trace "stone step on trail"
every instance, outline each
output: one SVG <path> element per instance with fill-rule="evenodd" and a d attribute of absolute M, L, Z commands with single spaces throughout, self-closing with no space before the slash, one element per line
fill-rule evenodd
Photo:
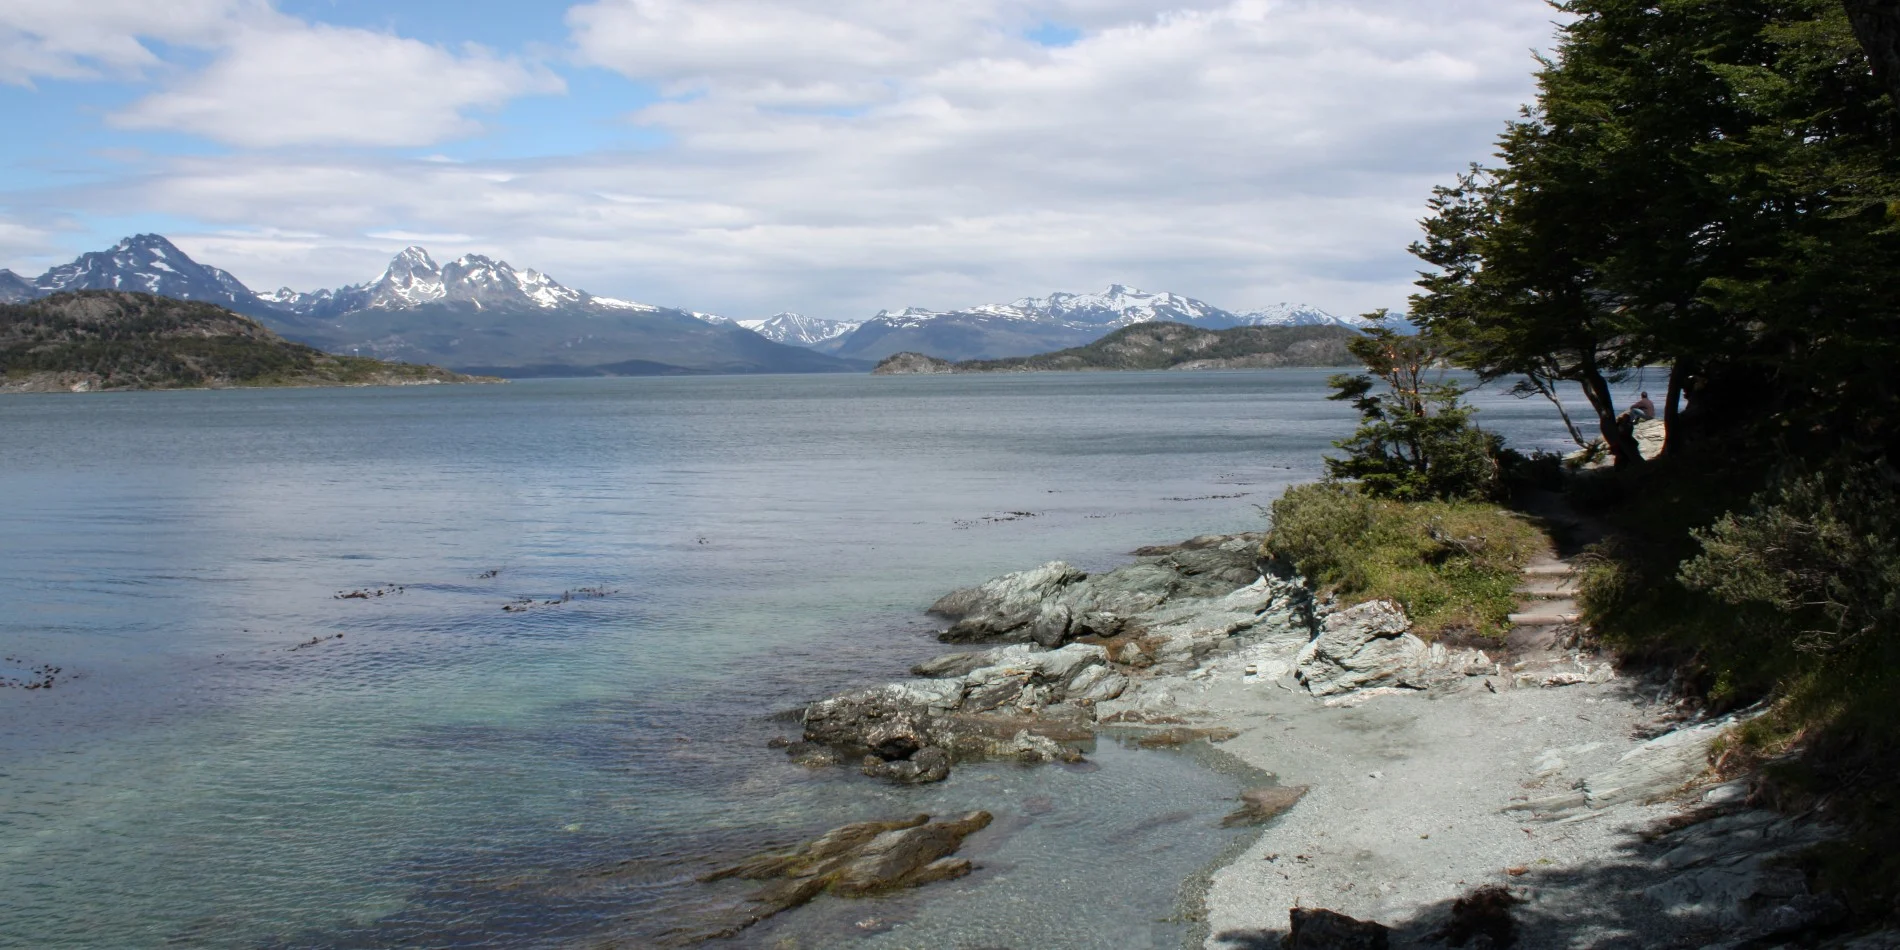
<path fill-rule="evenodd" d="M 1536 599 L 1550 599 L 1574 597 L 1579 589 L 1580 579 L 1574 575 L 1566 576 L 1550 575 L 1528 579 L 1515 590 L 1522 597 Z"/>
<path fill-rule="evenodd" d="M 1581 611 L 1574 598 L 1581 578 L 1577 566 L 1569 561 L 1552 558 L 1531 563 L 1522 570 L 1523 580 L 1517 590 L 1521 609 L 1508 617 L 1514 627 L 1542 627 L 1575 624 L 1581 621 Z"/>
<path fill-rule="evenodd" d="M 1550 626 L 1577 623 L 1581 621 L 1580 608 L 1574 600 L 1566 598 L 1555 600 L 1548 600 L 1530 607 L 1526 610 L 1509 614 L 1509 622 L 1515 626 Z"/>
<path fill-rule="evenodd" d="M 1552 560 L 1533 563 L 1525 567 L 1521 573 L 1528 577 L 1570 577 L 1577 576 L 1580 572 L 1576 565 L 1566 561 Z"/>

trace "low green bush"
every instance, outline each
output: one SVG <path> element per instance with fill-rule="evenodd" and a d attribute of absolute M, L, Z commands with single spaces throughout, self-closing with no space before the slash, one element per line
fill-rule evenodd
<path fill-rule="evenodd" d="M 1263 553 L 1295 569 L 1317 588 L 1350 603 L 1386 598 L 1400 604 L 1414 622 L 1414 631 L 1427 636 L 1464 632 L 1499 638 L 1509 631 L 1508 615 L 1516 608 L 1515 592 L 1523 565 L 1547 547 L 1547 539 L 1528 520 L 1490 504 L 1458 501 L 1403 502 L 1373 497 L 1355 484 L 1328 481 L 1292 487 L 1270 508 L 1271 526 Z"/>

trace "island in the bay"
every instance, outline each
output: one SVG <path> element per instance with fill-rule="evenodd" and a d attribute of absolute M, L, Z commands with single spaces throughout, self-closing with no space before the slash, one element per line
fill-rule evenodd
<path fill-rule="evenodd" d="M 284 339 L 256 321 L 216 305 L 133 292 L 97 290 L 61 293 L 20 304 L 0 304 L 0 392 L 50 392 L 251 387 L 377 386 L 497 381 L 435 367 L 332 354 Z"/>
<path fill-rule="evenodd" d="M 1068 371 L 1249 369 L 1289 366 L 1345 366 L 1358 364 L 1346 344 L 1358 331 L 1344 326 L 1247 326 L 1213 330 L 1172 322 L 1154 322 L 1131 325 L 1086 345 L 1030 356 L 954 362 L 915 352 L 900 352 L 884 359 L 872 370 L 875 375 Z"/>

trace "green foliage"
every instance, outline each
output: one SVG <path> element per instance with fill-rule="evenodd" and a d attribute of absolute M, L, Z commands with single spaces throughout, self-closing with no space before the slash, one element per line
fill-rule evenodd
<path fill-rule="evenodd" d="M 358 357 L 335 357 L 304 345 L 287 342 L 253 321 L 209 304 L 125 292 L 95 291 L 56 295 L 21 305 L 0 305 L 0 373 L 13 381 L 37 373 L 78 374 L 98 377 L 103 388 L 149 389 L 212 386 L 259 386 L 375 383 L 410 380 L 461 378 L 434 367 L 390 363 Z"/>
<path fill-rule="evenodd" d="M 1379 312 L 1364 336 L 1351 340 L 1347 345 L 1369 370 L 1367 374 L 1333 376 L 1328 382 L 1336 391 L 1328 398 L 1352 403 L 1362 421 L 1351 437 L 1334 443 L 1347 457 L 1326 459 L 1329 477 L 1356 480 L 1371 496 L 1403 500 L 1489 498 L 1500 489 L 1498 457 L 1502 440 L 1472 425 L 1474 409 L 1461 403 L 1462 389 L 1441 380 L 1428 381 L 1442 355 L 1430 335 L 1402 335 L 1381 322 L 1386 314 Z"/>
<path fill-rule="evenodd" d="M 1351 483 L 1323 482 L 1292 487 L 1271 506 L 1271 529 L 1263 549 L 1268 556 L 1294 568 L 1317 587 L 1352 603 L 1385 598 L 1401 604 L 1422 635 L 1466 632 L 1498 638 L 1507 633 L 1521 567 L 1546 547 L 1542 534 L 1525 519 L 1490 505 L 1466 502 L 1401 502 L 1372 497 Z"/>
<path fill-rule="evenodd" d="M 1852 469 L 1840 475 L 1814 474 L 1786 479 L 1773 490 L 1757 496 L 1745 512 L 1725 514 L 1709 528 L 1693 532 L 1703 551 L 1683 565 L 1680 576 L 1686 588 L 1706 593 L 1787 636 L 1795 649 L 1823 656 L 1827 662 L 1853 662 L 1871 657 L 1892 660 L 1900 644 L 1900 503 L 1893 497 L 1893 487 L 1867 469 Z"/>
<path fill-rule="evenodd" d="M 1900 352 L 1893 301 L 1900 298 L 1900 154 L 1895 151 L 1896 113 L 1874 81 L 1837 0 L 1652 1 L 1569 0 L 1557 54 L 1540 69 L 1538 101 L 1500 139 L 1498 168 L 1478 168 L 1438 191 L 1415 253 L 1431 266 L 1413 303 L 1415 320 L 1452 341 L 1457 361 L 1487 376 L 1580 382 L 1620 465 L 1636 465 L 1634 446 L 1616 434 L 1609 383 L 1634 366 L 1668 364 L 1690 407 L 1670 441 L 1743 431 L 1826 444 L 1876 445 L 1894 422 L 1900 396 L 1890 369 Z"/>

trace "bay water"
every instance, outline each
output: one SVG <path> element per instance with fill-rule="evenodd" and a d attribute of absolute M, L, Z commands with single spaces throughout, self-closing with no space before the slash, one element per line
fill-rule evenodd
<path fill-rule="evenodd" d="M 792 947 L 1177 947 L 1191 926 L 1182 884 L 1235 841 L 1217 822 L 1249 780 L 1205 750 L 1149 751 L 1098 741 L 1086 767 L 967 765 L 936 787 L 892 788 L 843 769 L 807 771 L 766 745 L 798 730 L 791 713 L 824 693 L 899 678 L 916 661 L 945 651 L 922 609 L 946 591 L 1054 559 L 1102 570 L 1141 545 L 1264 527 L 1257 506 L 1320 472 L 1321 452 L 1353 426 L 1349 408 L 1324 400 L 1326 371 L 920 377 L 812 376 L 541 380 L 495 386 L 14 396 L 0 401 L 0 682 L 0 751 L 0 947 L 641 947 L 682 944 L 728 922 L 746 886 L 693 881 L 718 863 L 852 821 L 985 808 L 998 820 L 965 845 L 980 867 L 971 877 L 876 901 L 821 900 L 712 945 Z M 1526 447 L 1556 448 L 1562 432 L 1547 406 L 1479 392 L 1480 421 Z"/>

